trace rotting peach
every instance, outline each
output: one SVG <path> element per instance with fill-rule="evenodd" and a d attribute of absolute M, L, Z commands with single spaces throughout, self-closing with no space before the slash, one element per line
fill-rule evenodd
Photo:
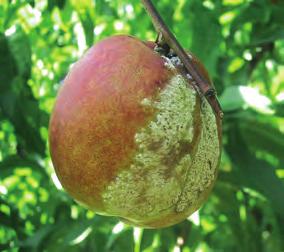
<path fill-rule="evenodd" d="M 215 182 L 221 153 L 221 122 L 215 115 L 205 98 L 200 96 L 190 79 L 183 76 L 178 69 L 178 57 L 168 58 L 162 56 L 154 50 L 155 43 L 143 42 L 131 36 L 118 35 L 108 38 L 93 46 L 72 68 L 66 78 L 58 95 L 50 123 L 49 136 L 51 155 L 57 176 L 68 193 L 77 201 L 98 213 L 104 215 L 117 216 L 126 222 L 136 226 L 151 228 L 165 227 L 182 221 L 199 208 L 208 196 Z M 201 63 L 191 54 L 192 59 L 207 80 L 209 78 Z"/>

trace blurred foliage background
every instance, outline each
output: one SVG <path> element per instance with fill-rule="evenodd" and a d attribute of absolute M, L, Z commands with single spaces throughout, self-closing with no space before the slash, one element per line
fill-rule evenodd
<path fill-rule="evenodd" d="M 184 47 L 195 53 L 207 67 L 216 86 L 225 114 L 224 122 L 223 153 L 218 181 L 207 203 L 197 212 L 184 222 L 169 228 L 157 230 L 145 230 L 124 225 L 115 218 L 98 216 L 75 203 L 62 189 L 53 170 L 47 146 L 48 122 L 58 89 L 69 68 L 88 48 L 101 39 L 114 34 L 131 34 L 145 40 L 153 40 L 156 36 L 150 20 L 138 0 L 125 1 L 121 0 L 0 0 L 0 251 L 95 251 L 134 252 L 171 251 L 175 252 L 204 251 L 284 251 L 284 4 L 282 0 L 158 0 L 155 4 Z"/>

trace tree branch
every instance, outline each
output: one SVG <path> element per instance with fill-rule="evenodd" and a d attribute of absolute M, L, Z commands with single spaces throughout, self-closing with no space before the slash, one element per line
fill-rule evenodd
<path fill-rule="evenodd" d="M 173 50 L 180 59 L 186 69 L 195 81 L 200 91 L 206 98 L 215 113 L 215 115 L 222 119 L 223 117 L 223 113 L 220 105 L 216 97 L 216 92 L 213 86 L 208 81 L 203 78 L 199 71 L 192 62 L 191 59 L 186 52 L 182 47 L 173 34 L 169 29 L 158 12 L 155 7 L 150 0 L 141 0 L 141 1 L 152 20 L 154 26 L 159 35 L 159 42 L 162 46 L 167 45 Z"/>

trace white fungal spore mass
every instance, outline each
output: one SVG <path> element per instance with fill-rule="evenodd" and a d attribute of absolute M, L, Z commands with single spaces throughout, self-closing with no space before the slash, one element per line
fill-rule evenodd
<path fill-rule="evenodd" d="M 157 111 L 155 118 L 135 135 L 135 142 L 137 146 L 137 150 L 133 158 L 131 166 L 123 169 L 109 185 L 103 193 L 104 207 L 117 215 L 135 221 L 139 223 L 139 219 L 152 218 L 163 216 L 173 213 L 186 211 L 190 214 L 196 209 L 196 205 L 200 206 L 200 198 L 215 180 L 219 156 L 219 142 L 215 116 L 205 99 L 198 100 L 196 92 L 181 75 L 176 74 L 170 81 L 155 100 L 145 99 L 140 103 L 146 107 L 152 107 Z"/>

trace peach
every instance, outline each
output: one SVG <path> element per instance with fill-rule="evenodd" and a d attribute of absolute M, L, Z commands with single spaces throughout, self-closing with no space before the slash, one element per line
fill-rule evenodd
<path fill-rule="evenodd" d="M 191 81 L 183 76 L 178 69 L 179 62 L 176 57 L 169 59 L 155 52 L 153 43 L 143 42 L 133 37 L 120 35 L 108 38 L 93 46 L 72 68 L 59 92 L 50 122 L 49 139 L 51 155 L 57 176 L 66 190 L 75 200 L 98 213 L 104 215 L 117 216 L 126 222 L 140 227 L 157 228 L 172 225 L 183 220 L 199 208 L 208 196 L 215 182 L 221 153 L 221 122 L 215 116 L 206 99 L 198 94 Z M 203 66 L 191 55 L 193 61 L 208 80 L 209 76 Z"/>

